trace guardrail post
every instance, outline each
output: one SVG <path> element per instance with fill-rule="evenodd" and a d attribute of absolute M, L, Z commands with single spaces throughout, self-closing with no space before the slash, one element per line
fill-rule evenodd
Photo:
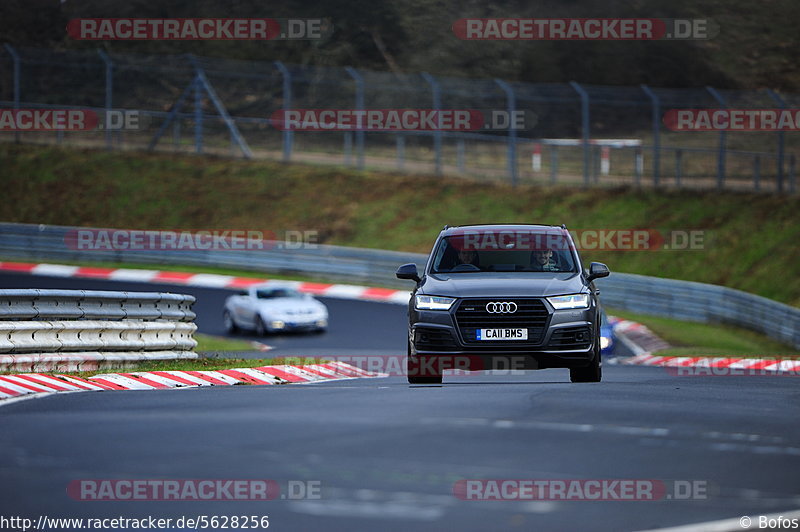
<path fill-rule="evenodd" d="M 726 130 L 720 130 L 718 159 L 717 182 L 717 188 L 721 190 L 724 186 L 725 176 L 726 139 Z M 707 86 L 706 89 L 717 101 L 722 107 L 727 108 L 725 101 L 717 90 L 711 86 Z"/>
<path fill-rule="evenodd" d="M 675 165 L 676 185 L 679 189 L 681 187 L 682 167 L 682 150 L 678 148 L 675 152 Z"/>
<path fill-rule="evenodd" d="M 405 151 L 405 136 L 399 132 L 396 136 L 397 167 L 398 169 L 402 170 L 404 169 Z"/>
<path fill-rule="evenodd" d="M 778 141 L 777 159 L 776 163 L 777 169 L 777 190 L 779 193 L 784 191 L 784 169 L 785 147 L 785 133 L 782 129 L 777 131 Z M 786 109 L 786 104 L 785 100 L 772 90 L 767 89 L 767 92 L 772 99 L 779 105 L 781 109 Z"/>
<path fill-rule="evenodd" d="M 516 106 L 516 99 L 514 91 L 511 85 L 503 80 L 495 78 L 495 83 L 505 92 L 507 103 L 507 108 L 509 124 L 509 130 L 507 134 L 508 149 L 507 162 L 508 171 L 512 186 L 516 186 L 518 179 L 517 156 L 517 135 L 515 122 Z"/>
<path fill-rule="evenodd" d="M 650 99 L 652 112 L 651 116 L 653 139 L 653 179 L 654 187 L 658 187 L 660 179 L 660 131 L 661 119 L 660 100 L 656 94 L 646 84 L 642 84 L 641 88 Z"/>
<path fill-rule="evenodd" d="M 113 98 L 113 63 L 107 53 L 101 49 L 98 49 L 98 53 L 104 62 L 105 68 L 105 103 L 106 115 L 104 123 L 106 146 L 108 150 L 112 150 L 112 136 L 110 128 L 108 127 L 109 115 L 112 110 Z"/>
<path fill-rule="evenodd" d="M 282 62 L 276 60 L 273 64 L 281 74 L 283 83 L 282 92 L 282 108 L 284 112 L 284 118 L 286 118 L 286 113 L 291 109 L 292 95 L 291 73 Z M 283 162 L 290 162 L 293 148 L 293 131 L 287 127 L 285 122 L 282 134 Z"/>
<path fill-rule="evenodd" d="M 441 109 L 441 89 L 439 84 L 434 77 L 426 72 L 422 72 L 421 75 L 426 82 L 431 86 L 432 92 L 432 109 L 437 112 L 437 118 L 440 118 L 438 113 Z M 434 132 L 435 169 L 436 176 L 442 176 L 442 132 L 439 126 Z M 441 120 L 437 120 L 437 124 L 440 124 Z"/>
<path fill-rule="evenodd" d="M 6 43 L 4 47 L 11 57 L 13 65 L 13 105 L 15 110 L 20 109 L 21 93 L 20 87 L 21 69 L 21 60 L 19 54 L 11 45 Z M 16 144 L 20 142 L 20 132 L 16 131 L 14 136 Z"/>
<path fill-rule="evenodd" d="M 590 103 L 588 94 L 576 81 L 571 81 L 570 86 L 579 94 L 581 101 L 582 131 L 583 145 L 583 173 L 584 185 L 587 186 L 590 184 L 590 160 L 591 156 L 590 135 Z"/>
<path fill-rule="evenodd" d="M 355 106 L 357 110 L 365 110 L 364 83 L 363 76 L 355 69 L 351 67 L 345 67 L 345 69 L 355 82 L 356 86 L 355 101 Z M 355 133 L 357 156 L 357 169 L 364 170 L 364 147 L 365 131 L 362 128 Z"/>
<path fill-rule="evenodd" d="M 754 159 L 754 187 L 755 191 L 760 191 L 760 156 L 755 154 Z"/>

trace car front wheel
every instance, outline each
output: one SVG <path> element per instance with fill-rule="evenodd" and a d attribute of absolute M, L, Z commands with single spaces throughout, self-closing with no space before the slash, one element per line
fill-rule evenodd
<path fill-rule="evenodd" d="M 267 332 L 266 326 L 265 325 L 261 317 L 260 316 L 256 318 L 255 327 L 255 332 L 257 336 L 266 336 Z"/>
<path fill-rule="evenodd" d="M 597 382 L 601 382 L 602 378 L 602 369 L 600 347 L 599 332 L 595 340 L 595 346 L 593 350 L 594 357 L 588 366 L 579 368 L 570 368 L 570 379 L 572 383 Z"/>
<path fill-rule="evenodd" d="M 409 342 L 407 354 L 407 379 L 409 384 L 442 384 L 443 378 L 441 371 L 438 373 L 432 373 L 430 369 L 430 365 L 422 364 L 418 357 L 411 356 L 411 350 Z M 426 375 L 420 375 L 425 371 Z"/>

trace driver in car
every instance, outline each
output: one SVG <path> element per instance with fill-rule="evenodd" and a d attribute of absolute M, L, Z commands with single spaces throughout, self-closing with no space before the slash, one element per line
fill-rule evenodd
<path fill-rule="evenodd" d="M 552 249 L 535 249 L 531 255 L 531 266 L 533 271 L 558 271 L 559 269 L 553 256 L 554 253 Z"/>
<path fill-rule="evenodd" d="M 477 254 L 474 250 L 466 249 L 460 249 L 458 252 L 458 263 L 455 265 L 457 266 L 461 264 L 470 264 L 478 268 L 480 265 Z"/>

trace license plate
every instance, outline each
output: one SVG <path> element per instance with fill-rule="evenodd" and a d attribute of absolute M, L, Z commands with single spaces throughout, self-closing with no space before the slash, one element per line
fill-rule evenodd
<path fill-rule="evenodd" d="M 476 340 L 528 340 L 528 332 L 527 328 L 502 328 L 500 329 L 476 329 Z"/>

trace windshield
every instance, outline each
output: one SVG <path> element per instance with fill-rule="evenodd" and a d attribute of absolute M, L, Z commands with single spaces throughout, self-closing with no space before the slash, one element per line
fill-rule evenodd
<path fill-rule="evenodd" d="M 269 289 L 260 289 L 255 292 L 258 299 L 292 298 L 304 298 L 303 294 L 295 290 L 286 288 L 273 288 Z"/>
<path fill-rule="evenodd" d="M 503 272 L 575 272 L 576 268 L 570 240 L 560 231 L 505 230 L 501 231 L 467 230 L 455 235 L 446 237 L 441 240 L 435 252 L 431 273 L 466 273 L 482 271 Z"/>

